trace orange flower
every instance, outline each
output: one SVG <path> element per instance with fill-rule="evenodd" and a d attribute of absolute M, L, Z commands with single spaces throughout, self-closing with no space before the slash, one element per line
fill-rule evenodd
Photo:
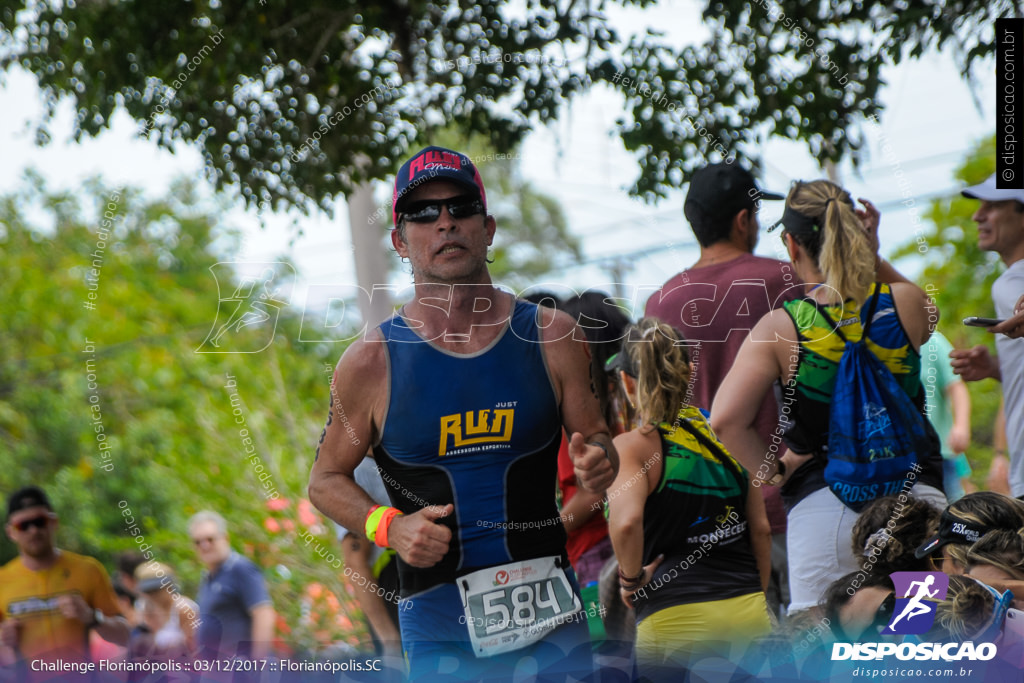
<path fill-rule="evenodd" d="M 290 503 L 289 499 L 283 498 L 278 498 L 276 499 L 268 500 L 266 504 L 268 509 L 272 511 L 280 511 L 285 509 L 289 507 Z"/>
<path fill-rule="evenodd" d="M 306 527 L 310 527 L 318 523 L 319 518 L 312 505 L 309 500 L 302 498 L 298 504 L 298 513 L 299 519 Z"/>

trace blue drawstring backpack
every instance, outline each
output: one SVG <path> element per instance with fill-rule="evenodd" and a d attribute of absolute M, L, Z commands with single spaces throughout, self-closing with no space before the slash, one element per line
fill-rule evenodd
<path fill-rule="evenodd" d="M 828 457 L 824 477 L 831 492 L 850 509 L 859 512 L 875 498 L 899 493 L 916 465 L 924 461 L 932 447 L 925 420 L 905 391 L 882 361 L 871 352 L 866 343 L 879 296 L 877 292 L 871 299 L 861 339 L 850 342 L 822 306 L 817 308 L 846 344 L 839 364 L 830 410 Z"/>

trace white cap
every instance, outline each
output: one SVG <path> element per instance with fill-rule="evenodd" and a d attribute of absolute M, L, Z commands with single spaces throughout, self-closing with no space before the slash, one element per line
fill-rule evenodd
<path fill-rule="evenodd" d="M 998 189 L 996 185 L 997 174 L 993 174 L 987 180 L 980 184 L 969 187 L 961 191 L 962 196 L 969 198 L 990 201 L 995 201 L 1014 200 L 1024 204 L 1024 189 Z"/>

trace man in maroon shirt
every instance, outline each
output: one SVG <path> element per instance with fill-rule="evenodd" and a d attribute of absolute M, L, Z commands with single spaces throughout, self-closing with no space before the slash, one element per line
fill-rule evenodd
<path fill-rule="evenodd" d="M 700 245 L 700 258 L 692 267 L 672 277 L 646 303 L 645 315 L 656 317 L 673 326 L 687 339 L 697 344 L 690 349 L 694 370 L 692 375 L 690 403 L 709 411 L 715 394 L 731 366 L 746 336 L 762 316 L 789 299 L 801 296 L 801 286 L 789 263 L 752 255 L 758 239 L 759 226 L 757 213 L 762 200 L 783 200 L 784 196 L 760 190 L 749 172 L 734 162 L 708 165 L 694 173 L 684 205 L 684 213 Z M 772 561 L 773 575 L 768 597 L 773 609 L 784 608 L 788 600 L 785 554 L 786 518 L 777 486 L 761 486 L 773 535 Z M 770 444 L 778 422 L 777 403 L 773 396 L 767 396 L 756 418 L 758 433 Z M 783 451 L 770 454 L 765 458 L 780 458 Z"/>

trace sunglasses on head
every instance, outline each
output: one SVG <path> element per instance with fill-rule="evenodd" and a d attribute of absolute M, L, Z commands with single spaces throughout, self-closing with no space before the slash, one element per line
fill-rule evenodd
<path fill-rule="evenodd" d="M 430 223 L 439 219 L 441 215 L 441 207 L 445 206 L 453 219 L 460 219 L 483 213 L 484 209 L 483 201 L 472 195 L 464 195 L 450 198 L 427 200 L 411 203 L 402 214 L 405 220 L 415 223 Z"/>
<path fill-rule="evenodd" d="M 23 532 L 33 527 L 42 529 L 47 527 L 52 518 L 46 515 L 40 515 L 38 516 L 26 519 L 13 524 L 11 525 L 19 531 Z"/>

